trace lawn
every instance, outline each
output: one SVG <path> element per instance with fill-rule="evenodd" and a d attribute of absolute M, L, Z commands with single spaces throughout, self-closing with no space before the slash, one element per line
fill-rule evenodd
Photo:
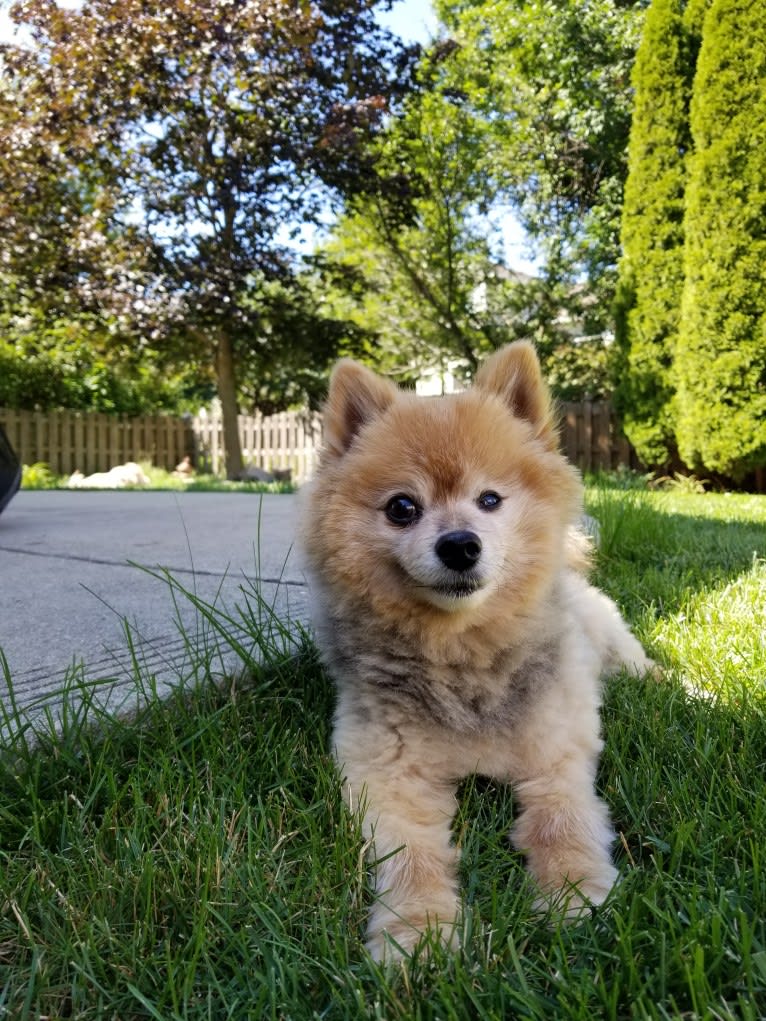
<path fill-rule="evenodd" d="M 270 630 L 263 663 L 246 663 L 246 678 L 220 689 L 201 682 L 163 703 L 150 697 L 136 719 L 116 721 L 78 704 L 83 692 L 73 691 L 62 732 L 20 730 L 0 761 L 0 1018 L 424 1019 L 763 1018 L 766 1014 L 766 497 L 648 489 L 600 481 L 588 487 L 588 508 L 602 524 L 595 579 L 616 598 L 653 655 L 668 668 L 662 682 L 619 676 L 607 683 L 604 712 L 606 746 L 598 784 L 612 809 L 621 882 L 605 906 L 577 925 L 561 926 L 532 914 L 533 890 L 506 836 L 513 814 L 512 793 L 478 777 L 464 785 L 454 831 L 463 849 L 464 930 L 462 952 L 419 955 L 407 969 L 382 970 L 367 958 L 360 943 L 368 895 L 359 829 L 345 811 L 327 747 L 333 694 L 305 635 L 296 656 L 279 627 Z"/>

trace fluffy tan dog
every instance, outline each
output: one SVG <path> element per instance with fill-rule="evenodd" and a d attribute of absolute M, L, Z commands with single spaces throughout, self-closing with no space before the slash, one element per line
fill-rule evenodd
<path fill-rule="evenodd" d="M 600 676 L 623 665 L 640 673 L 652 665 L 609 599 L 586 582 L 574 551 L 573 526 L 581 512 L 580 476 L 559 452 L 548 393 L 532 345 L 518 342 L 497 352 L 482 366 L 470 391 L 441 398 L 417 398 L 351 361 L 340 361 L 333 374 L 325 414 L 325 444 L 320 469 L 307 494 L 304 541 L 316 604 L 315 623 L 320 652 L 339 689 L 333 745 L 353 809 L 362 811 L 375 862 L 375 898 L 369 922 L 368 947 L 375 958 L 409 951 L 428 926 L 450 940 L 460 911 L 455 869 L 459 852 L 450 839 L 457 781 L 475 771 L 514 785 L 521 807 L 512 835 L 546 899 L 564 899 L 568 910 L 604 900 L 617 876 L 609 854 L 612 836 L 606 807 L 593 790 L 601 742 L 599 734 Z"/>

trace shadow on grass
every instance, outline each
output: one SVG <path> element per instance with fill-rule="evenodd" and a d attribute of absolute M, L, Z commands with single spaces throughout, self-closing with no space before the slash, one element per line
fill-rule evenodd
<path fill-rule="evenodd" d="M 755 560 L 766 557 L 766 497 L 729 498 L 727 494 L 684 495 L 680 497 L 670 492 L 624 491 L 602 483 L 588 488 L 586 508 L 600 523 L 600 541 L 595 560 L 594 581 L 616 599 L 630 620 L 636 620 L 650 607 L 654 617 L 676 613 L 692 593 L 721 586 L 750 570 Z"/>

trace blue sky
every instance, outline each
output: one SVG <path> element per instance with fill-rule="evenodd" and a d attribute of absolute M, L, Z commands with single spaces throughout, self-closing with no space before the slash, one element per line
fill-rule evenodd
<path fill-rule="evenodd" d="M 379 14 L 378 20 L 405 40 L 425 43 L 437 33 L 437 21 L 430 0 L 397 0 L 390 11 Z"/>
<path fill-rule="evenodd" d="M 8 42 L 12 37 L 13 33 L 12 31 L 13 27 L 8 12 L 10 4 L 4 0 L 0 5 L 0 42 Z"/>

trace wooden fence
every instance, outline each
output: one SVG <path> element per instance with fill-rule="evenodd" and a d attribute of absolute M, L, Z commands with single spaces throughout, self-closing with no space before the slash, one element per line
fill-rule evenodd
<path fill-rule="evenodd" d="M 134 418 L 104 414 L 69 411 L 33 411 L 0 409 L 0 423 L 4 427 L 11 445 L 23 464 L 46 463 L 55 473 L 68 475 L 78 469 L 86 474 L 105 470 L 127 461 L 149 461 L 156 466 L 173 469 L 185 454 L 194 452 L 191 421 L 165 415 L 146 416 Z"/>
<path fill-rule="evenodd" d="M 220 415 L 203 413 L 182 418 L 161 415 L 136 418 L 70 411 L 20 411 L 0 409 L 0 422 L 23 464 L 47 463 L 54 472 L 68 475 L 78 469 L 86 474 L 107 469 L 127 461 L 149 461 L 155 466 L 171 470 L 187 454 L 198 469 L 222 475 L 224 468 L 223 435 Z M 271 416 L 239 416 L 240 439 L 245 463 L 264 469 L 291 469 L 293 481 L 300 483 L 310 476 L 316 464 L 322 437 L 321 415 L 305 412 L 287 412 Z M 638 459 L 619 428 L 614 411 L 607 402 L 579 402 L 560 405 L 562 448 L 571 461 L 584 471 L 611 470 L 620 466 L 639 467 Z"/>
<path fill-rule="evenodd" d="M 581 402 L 563 402 L 559 403 L 561 446 L 568 459 L 584 472 L 613 470 L 619 467 L 637 469 L 641 467 L 639 458 L 622 431 L 614 409 L 609 401 L 585 401 Z"/>
<path fill-rule="evenodd" d="M 11 445 L 23 464 L 46 463 L 54 473 L 68 475 L 78 470 L 86 474 L 105 470 L 127 461 L 147 461 L 158 467 L 171 470 L 188 454 L 198 469 L 220 475 L 224 472 L 223 433 L 220 415 L 204 413 L 181 418 L 168 415 L 129 417 L 86 412 L 9 410 L 0 408 L 0 425 L 4 426 Z M 285 413 L 269 416 L 238 416 L 244 463 L 264 469 L 291 469 L 293 481 L 302 482 L 312 473 L 321 443 L 321 417 L 314 413 Z"/>
<path fill-rule="evenodd" d="M 317 462 L 322 440 L 321 416 L 317 413 L 305 412 L 284 412 L 270 416 L 256 415 L 238 417 L 240 441 L 245 464 L 268 470 L 291 469 L 293 481 L 300 483 L 310 476 Z M 190 421 L 195 446 L 190 452 L 197 466 L 218 475 L 224 473 L 224 450 L 222 421 L 219 414 L 210 415 L 202 413 Z"/>

